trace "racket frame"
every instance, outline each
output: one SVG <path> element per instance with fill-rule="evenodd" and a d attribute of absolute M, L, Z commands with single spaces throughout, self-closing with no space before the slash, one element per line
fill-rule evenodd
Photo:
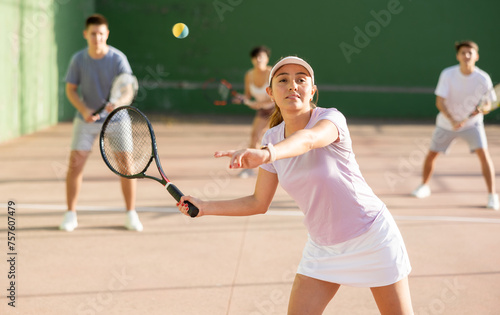
<path fill-rule="evenodd" d="M 133 74 L 124 72 L 125 73 L 121 73 L 115 77 L 111 86 L 107 100 L 106 100 L 102 106 L 95 111 L 93 112 L 92 116 L 94 116 L 101 113 L 106 107 L 109 102 L 111 95 L 111 91 L 112 91 L 115 84 L 121 76 L 128 76 L 136 83 L 131 85 L 133 85 L 133 94 L 134 94 L 131 100 L 131 101 L 123 105 L 129 105 L 133 103 L 137 95 L 138 90 L 138 86 L 137 79 Z"/>
<path fill-rule="evenodd" d="M 214 105 L 219 106 L 223 106 L 227 105 L 230 100 L 238 95 L 238 93 L 236 90 L 232 88 L 232 84 L 228 81 L 224 79 L 211 78 L 204 82 L 202 88 L 204 92 L 205 98 Z M 226 87 L 228 90 L 228 97 L 224 100 L 220 100 L 214 99 L 208 95 L 207 91 L 210 89 L 218 89 L 221 85 Z"/>
<path fill-rule="evenodd" d="M 500 105 L 500 84 L 496 84 L 496 85 L 488 89 L 488 90 L 483 96 L 476 106 L 475 111 L 470 114 L 469 113 L 469 118 L 473 117 L 479 113 L 483 113 L 484 115 L 486 115 L 497 109 Z M 493 91 L 498 99 L 496 101 L 492 101 L 490 100 L 491 105 L 490 103 L 491 109 L 486 113 L 484 113 L 482 111 L 484 101 L 484 97 L 490 94 Z"/>
<path fill-rule="evenodd" d="M 112 111 L 108 116 L 103 124 L 100 134 L 99 141 L 100 152 L 104 162 L 112 172 L 122 177 L 130 179 L 138 179 L 147 178 L 152 179 L 162 184 L 177 202 L 179 202 L 181 197 L 184 195 L 168 178 L 163 170 L 159 157 L 158 152 L 155 134 L 152 125 L 146 115 L 144 114 L 138 109 L 132 106 L 121 106 Z M 104 147 L 105 131 L 109 122 L 110 122 L 112 117 L 121 110 L 131 110 L 142 116 L 148 127 L 152 145 L 152 150 L 150 158 L 145 167 L 141 172 L 133 175 L 126 175 L 119 172 L 111 165 L 103 148 Z M 154 159 L 161 178 L 158 178 L 154 176 L 147 175 L 146 172 L 153 160 Z M 186 201 L 189 207 L 188 214 L 192 217 L 196 217 L 199 212 L 198 208 L 188 201 Z"/>

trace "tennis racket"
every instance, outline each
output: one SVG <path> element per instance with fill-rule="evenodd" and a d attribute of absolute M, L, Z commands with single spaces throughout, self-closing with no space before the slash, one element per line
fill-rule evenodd
<path fill-rule="evenodd" d="M 147 178 L 152 179 L 162 184 L 171 195 L 179 202 L 183 194 L 175 185 L 171 183 L 163 171 L 157 151 L 155 136 L 151 123 L 143 113 L 136 108 L 131 106 L 122 106 L 112 111 L 103 124 L 100 136 L 100 149 L 102 157 L 107 166 L 116 174 L 126 178 Z M 145 174 L 154 158 L 160 177 L 156 177 Z M 199 211 L 198 208 L 189 202 L 186 202 L 189 207 L 188 214 L 192 217 L 196 217 Z"/>
<path fill-rule="evenodd" d="M 488 114 L 495 110 L 499 108 L 500 104 L 500 84 L 498 84 L 493 87 L 489 89 L 487 93 L 483 96 L 476 107 L 475 111 L 469 115 L 469 118 L 475 115 L 479 112 L 483 112 L 482 111 L 484 107 L 489 101 L 491 104 L 491 108 L 489 112 L 484 114 Z M 496 96 L 496 100 L 492 100 L 491 92 L 493 91 Z"/>
<path fill-rule="evenodd" d="M 235 90 L 233 88 L 231 83 L 224 79 L 211 78 L 203 83 L 203 92 L 205 97 L 211 104 L 219 106 L 224 106 L 230 103 L 232 103 L 234 98 L 239 98 L 239 93 Z"/>
<path fill-rule="evenodd" d="M 137 79 L 134 75 L 127 73 L 122 73 L 115 77 L 112 84 L 109 94 L 108 99 L 104 101 L 102 106 L 93 113 L 93 115 L 99 114 L 104 110 L 108 103 L 115 104 L 121 106 L 131 105 L 136 96 L 138 91 L 138 83 Z"/>

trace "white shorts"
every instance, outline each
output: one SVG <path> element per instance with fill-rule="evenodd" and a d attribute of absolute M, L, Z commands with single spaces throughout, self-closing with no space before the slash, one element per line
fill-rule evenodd
<path fill-rule="evenodd" d="M 471 154 L 476 150 L 482 148 L 487 149 L 487 140 L 483 124 L 477 124 L 473 126 L 464 130 L 460 130 L 456 131 L 448 130 L 438 127 L 436 127 L 433 133 L 430 148 L 431 151 L 436 152 L 446 153 L 448 149 L 452 143 L 456 138 L 462 138 L 468 143 Z"/>
<path fill-rule="evenodd" d="M 81 117 L 76 116 L 73 121 L 73 133 L 72 137 L 71 150 L 82 151 L 91 151 L 95 139 L 99 136 L 103 123 L 101 122 L 87 123 Z"/>
<path fill-rule="evenodd" d="M 388 210 L 384 209 L 367 232 L 355 238 L 342 243 L 330 246 L 322 246 L 315 243 L 309 238 L 304 249 L 302 259 L 299 265 L 297 273 L 313 278 L 329 282 L 356 287 L 378 287 L 393 284 L 408 276 L 411 270 L 409 258 L 400 232 L 392 216 Z"/>

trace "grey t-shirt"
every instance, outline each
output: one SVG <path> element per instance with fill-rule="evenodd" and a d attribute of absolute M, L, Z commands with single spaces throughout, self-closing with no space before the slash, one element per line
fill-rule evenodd
<path fill-rule="evenodd" d="M 88 52 L 88 48 L 81 50 L 73 55 L 67 72 L 65 81 L 79 86 L 79 92 L 86 105 L 90 108 L 96 110 L 106 103 L 113 80 L 116 76 L 122 73 L 132 73 L 131 68 L 126 56 L 116 48 L 109 46 L 109 51 L 102 59 L 94 59 L 89 56 Z M 77 110 L 77 115 L 81 116 Z"/>

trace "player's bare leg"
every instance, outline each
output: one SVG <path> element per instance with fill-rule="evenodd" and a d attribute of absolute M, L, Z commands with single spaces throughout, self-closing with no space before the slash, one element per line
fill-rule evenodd
<path fill-rule="evenodd" d="M 269 119 L 256 115 L 253 121 L 250 139 L 249 148 L 256 148 L 256 149 L 260 148 L 262 138 L 269 126 Z M 243 169 L 238 176 L 242 178 L 246 178 L 254 175 L 253 169 Z"/>
<path fill-rule="evenodd" d="M 125 223 L 125 227 L 130 230 L 139 231 L 143 231 L 143 226 L 141 222 L 135 209 L 136 193 L 136 179 L 132 179 L 121 177 L 120 180 L 122 192 L 124 198 L 127 214 Z M 119 169 L 118 171 L 122 174 L 132 175 L 136 172 L 133 169 L 133 163 L 132 158 L 129 152 L 117 152 L 116 157 L 118 163 Z"/>
<path fill-rule="evenodd" d="M 429 182 L 432 175 L 434 171 L 435 161 L 439 154 L 439 152 L 429 151 L 424 162 L 423 171 L 423 178 L 422 183 L 427 185 Z"/>
<path fill-rule="evenodd" d="M 129 179 L 121 177 L 120 179 L 121 181 L 122 192 L 124 197 L 126 207 L 127 211 L 133 210 L 135 209 L 136 191 L 136 179 Z"/>
<path fill-rule="evenodd" d="M 260 148 L 262 138 L 269 126 L 269 119 L 256 115 L 253 121 L 250 142 L 249 147 L 252 148 Z"/>
<path fill-rule="evenodd" d="M 424 162 L 422 178 L 422 182 L 411 194 L 418 198 L 425 198 L 430 196 L 431 192 L 430 188 L 428 184 L 433 172 L 436 159 L 439 153 L 433 151 L 429 151 Z"/>
<path fill-rule="evenodd" d="M 121 184 L 122 192 L 124 197 L 126 209 L 128 211 L 135 209 L 136 191 L 136 179 L 132 179 L 121 177 Z M 132 175 L 136 172 L 135 171 L 133 165 L 133 159 L 130 152 L 116 152 L 116 159 L 118 170 L 121 174 Z"/>
<path fill-rule="evenodd" d="M 407 277 L 393 284 L 387 286 L 370 288 L 374 297 L 379 310 L 382 315 L 388 314 L 393 315 L 412 315 L 413 311 L 408 281 Z"/>
<path fill-rule="evenodd" d="M 315 315 L 321 315 L 330 301 L 335 295 L 340 287 L 339 284 L 327 282 L 312 278 L 297 273 L 292 288 L 288 309 L 288 315 L 300 315 L 304 314 Z"/>
<path fill-rule="evenodd" d="M 79 193 L 81 188 L 83 177 L 83 168 L 91 151 L 77 151 L 73 150 L 70 154 L 69 164 L 66 179 L 66 187 L 67 209 L 62 222 L 59 227 L 59 229 L 70 232 L 74 230 L 78 225 L 76 213 L 76 206 Z"/>
<path fill-rule="evenodd" d="M 482 173 L 485 180 L 488 191 L 490 194 L 495 193 L 495 173 L 494 166 L 492 161 L 488 150 L 483 148 L 479 148 L 475 152 L 478 156 L 481 163 Z"/>
<path fill-rule="evenodd" d="M 90 155 L 90 151 L 79 151 L 73 150 L 70 154 L 69 164 L 66 179 L 66 189 L 67 205 L 68 211 L 76 211 L 76 206 L 83 179 L 83 170 L 89 155 Z"/>

